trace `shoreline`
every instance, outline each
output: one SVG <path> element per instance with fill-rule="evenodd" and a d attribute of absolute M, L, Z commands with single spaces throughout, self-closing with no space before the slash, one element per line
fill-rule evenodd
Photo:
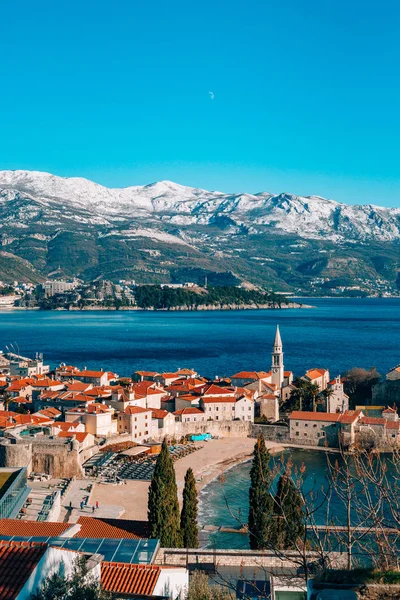
<path fill-rule="evenodd" d="M 179 501 L 182 505 L 182 496 L 185 475 L 188 468 L 192 468 L 196 481 L 196 486 L 199 496 L 199 508 L 203 501 L 201 492 L 211 483 L 226 472 L 235 467 L 251 460 L 255 442 L 255 438 L 221 438 L 202 443 L 196 441 L 196 445 L 200 446 L 199 450 L 179 460 L 174 463 Z M 95 482 L 91 495 L 91 503 L 98 501 L 101 507 L 114 506 L 123 510 L 119 518 L 147 521 L 147 500 L 150 481 L 138 480 L 127 480 L 126 485 L 122 486 L 113 486 L 111 491 L 109 486 Z M 332 450 L 322 447 L 292 446 L 288 444 L 282 444 L 270 441 L 266 441 L 267 450 L 274 456 L 292 449 L 299 450 L 314 450 L 326 452 Z M 110 497 L 114 498 L 111 506 Z M 216 457 L 221 458 L 216 462 Z"/>
<path fill-rule="evenodd" d="M 38 307 L 8 307 L 0 308 L 0 312 L 25 311 L 39 311 L 43 313 L 50 312 L 70 312 L 74 313 L 85 312 L 174 312 L 197 312 L 220 311 L 260 310 L 278 310 L 307 309 L 316 308 L 315 306 L 299 303 L 292 302 L 281 306 L 257 305 L 199 305 L 195 307 L 179 306 L 168 308 L 161 308 L 155 309 L 151 307 L 147 308 L 137 307 L 121 307 L 117 309 L 116 307 L 97 307 L 93 306 L 80 308 L 76 307 L 69 308 L 41 309 Z"/>

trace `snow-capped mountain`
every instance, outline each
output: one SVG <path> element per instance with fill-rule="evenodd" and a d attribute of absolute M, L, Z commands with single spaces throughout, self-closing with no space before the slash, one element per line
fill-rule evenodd
<path fill-rule="evenodd" d="M 11 220 L 3 213 L 15 203 L 23 201 L 24 209 L 15 215 L 21 224 L 29 225 L 31 219 L 42 214 L 45 219 L 49 218 L 57 225 L 57 217 L 97 224 L 112 224 L 114 219 L 128 220 L 161 218 L 163 222 L 180 226 L 207 225 L 214 222 L 217 217 L 227 217 L 235 224 L 250 227 L 252 232 L 258 232 L 258 226 L 273 228 L 307 238 L 344 239 L 365 240 L 372 239 L 388 241 L 400 238 L 400 209 L 390 209 L 370 205 L 352 206 L 317 196 L 303 197 L 287 193 L 276 195 L 265 192 L 254 194 L 229 194 L 184 186 L 168 181 L 163 181 L 143 186 L 135 186 L 118 189 L 111 189 L 82 178 L 62 178 L 47 173 L 26 171 L 1 171 L 0 176 L 0 193 L 1 211 L 9 224 Z"/>
<path fill-rule="evenodd" d="M 2 245 L 24 259 L 30 260 L 28 251 L 20 249 L 42 237 L 46 247 L 38 249 L 35 267 L 46 270 L 49 266 L 49 253 L 56 244 L 50 241 L 62 235 L 89 236 L 96 246 L 96 260 L 102 261 L 97 255 L 99 243 L 111 239 L 130 244 L 139 239 L 148 239 L 155 243 L 190 248 L 195 252 L 223 257 L 221 267 L 233 271 L 230 259 L 234 255 L 236 268 L 251 247 L 251 255 L 245 259 L 272 262 L 277 259 L 272 255 L 266 256 L 264 244 L 270 244 L 277 238 L 290 241 L 300 240 L 300 244 L 291 245 L 290 255 L 300 255 L 299 247 L 315 248 L 315 243 L 329 243 L 341 247 L 345 245 L 396 244 L 400 241 L 400 210 L 368 205 L 348 205 L 317 196 L 303 197 L 288 193 L 274 194 L 269 192 L 232 194 L 189 187 L 166 181 L 124 188 L 108 188 L 83 178 L 62 178 L 45 172 L 22 171 L 0 171 L 0 235 Z M 161 257 L 158 262 L 168 271 L 178 266 L 172 261 Z M 77 243 L 85 254 L 88 245 Z M 148 261 L 143 261 L 143 270 L 147 269 Z M 245 239 L 252 240 L 247 249 Z M 41 260 L 41 252 L 48 254 Z M 318 253 L 327 251 L 319 248 Z M 240 267 L 245 271 L 245 263 Z"/>

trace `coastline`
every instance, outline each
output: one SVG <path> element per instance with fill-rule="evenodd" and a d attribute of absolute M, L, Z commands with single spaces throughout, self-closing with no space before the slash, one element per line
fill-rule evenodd
<path fill-rule="evenodd" d="M 41 309 L 38 307 L 9 307 L 2 309 L 0 307 L 0 312 L 25 311 L 56 312 L 71 312 L 75 313 L 82 312 L 132 312 L 194 312 L 217 311 L 259 310 L 281 310 L 317 308 L 311 305 L 293 302 L 279 306 L 271 306 L 267 304 L 258 305 L 252 304 L 237 305 L 235 304 L 211 305 L 185 306 L 179 306 L 168 308 L 160 308 L 156 309 L 151 307 L 145 308 L 133 306 L 116 308 L 116 307 L 91 306 L 81 308 L 77 307 L 48 309 Z"/>
<path fill-rule="evenodd" d="M 224 473 L 237 466 L 251 460 L 255 442 L 255 438 L 222 438 L 212 440 L 208 442 L 195 442 L 199 450 L 179 460 L 174 463 L 179 502 L 182 503 L 182 496 L 185 475 L 188 468 L 192 468 L 196 481 L 196 487 L 199 494 L 199 508 L 203 500 L 201 491 Z M 93 488 L 90 500 L 92 504 L 97 501 L 104 508 L 110 507 L 112 514 L 112 507 L 122 509 L 119 518 L 147 521 L 147 503 L 150 481 L 136 480 L 127 480 L 124 486 L 110 486 L 95 482 Z M 320 452 L 332 452 L 330 448 L 284 444 L 266 441 L 266 447 L 272 456 L 292 449 L 297 450 L 316 450 Z M 112 504 L 109 502 L 112 497 Z"/>

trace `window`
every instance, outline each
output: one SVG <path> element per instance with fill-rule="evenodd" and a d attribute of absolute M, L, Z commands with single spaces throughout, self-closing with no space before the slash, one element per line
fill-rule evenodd
<path fill-rule="evenodd" d="M 306 424 L 303 426 L 308 427 L 308 423 L 304 423 Z"/>
<path fill-rule="evenodd" d="M 299 426 L 299 422 L 296 422 L 296 426 Z"/>
<path fill-rule="evenodd" d="M 308 434 L 306 433 L 304 433 L 304 437 L 307 437 Z"/>
<path fill-rule="evenodd" d="M 317 426 L 317 424 L 314 424 L 313 427 L 316 428 Z"/>
<path fill-rule="evenodd" d="M 249 406 L 248 409 L 248 411 L 251 411 L 251 406 Z"/>
<path fill-rule="evenodd" d="M 216 420 L 220 419 L 218 418 L 220 417 L 216 416 Z"/>
<path fill-rule="evenodd" d="M 299 432 L 297 430 L 295 434 L 297 436 L 299 436 Z"/>
<path fill-rule="evenodd" d="M 219 407 L 216 407 L 215 410 L 218 411 L 219 409 Z"/>

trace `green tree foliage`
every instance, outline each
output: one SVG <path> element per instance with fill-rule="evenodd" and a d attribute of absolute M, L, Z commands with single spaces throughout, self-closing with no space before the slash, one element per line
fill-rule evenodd
<path fill-rule="evenodd" d="M 31 596 L 31 600 L 111 600 L 111 595 L 101 589 L 100 583 L 88 574 L 85 559 L 79 559 L 76 563 L 73 573 L 69 578 L 56 573 L 46 578 L 39 591 Z"/>
<path fill-rule="evenodd" d="M 319 388 L 318 386 L 300 378 L 295 381 L 296 388 L 292 391 L 290 396 L 282 406 L 283 411 L 290 412 L 294 410 L 313 411 L 315 406 L 316 406 L 319 393 Z"/>
<path fill-rule="evenodd" d="M 163 287 L 156 285 L 144 285 L 136 287 L 135 296 L 137 305 L 142 308 L 167 309 L 183 306 L 192 307 L 196 307 L 200 305 L 208 305 L 231 304 L 239 305 L 254 304 L 269 304 L 275 307 L 280 307 L 282 303 L 286 301 L 282 296 L 278 296 L 274 294 L 256 290 L 248 290 L 234 286 L 221 286 L 209 287 L 202 292 L 197 292 L 189 288 L 173 288 Z"/>
<path fill-rule="evenodd" d="M 356 404 L 365 404 L 372 399 L 372 387 L 379 382 L 381 376 L 374 366 L 370 369 L 358 368 L 354 368 L 344 373 L 343 378 L 344 389 L 345 393 L 349 395 L 351 407 L 355 407 Z"/>
<path fill-rule="evenodd" d="M 198 527 L 197 523 L 198 511 L 197 507 L 198 503 L 195 478 L 192 470 L 190 467 L 185 474 L 185 483 L 183 493 L 183 503 L 181 515 L 181 528 L 183 543 L 184 548 L 198 548 Z"/>
<path fill-rule="evenodd" d="M 273 517 L 274 509 L 274 500 L 270 493 L 270 489 L 272 476 L 269 465 L 270 455 L 266 448 L 264 439 L 261 434 L 258 438 L 254 448 L 252 465 L 250 473 L 250 477 L 251 483 L 249 491 L 249 512 L 248 525 L 250 536 L 250 548 L 255 550 L 268 548 L 274 533 L 275 522 Z"/>
<path fill-rule="evenodd" d="M 283 549 L 296 549 L 298 543 L 304 535 L 304 525 L 303 502 L 300 492 L 296 488 L 292 478 L 288 472 L 279 477 L 274 509 L 276 515 L 275 538 L 277 547 Z"/>
<path fill-rule="evenodd" d="M 198 571 L 194 571 L 190 578 L 189 589 L 188 588 L 187 600 L 233 600 L 236 598 L 236 594 L 219 585 L 209 585 L 208 576 L 204 572 Z"/>
<path fill-rule="evenodd" d="M 149 491 L 148 504 L 148 517 L 150 532 L 150 537 L 159 539 L 162 547 L 169 548 L 182 547 L 182 538 L 180 530 L 180 519 L 176 480 L 173 462 L 165 439 L 160 454 L 157 460 Z"/>

